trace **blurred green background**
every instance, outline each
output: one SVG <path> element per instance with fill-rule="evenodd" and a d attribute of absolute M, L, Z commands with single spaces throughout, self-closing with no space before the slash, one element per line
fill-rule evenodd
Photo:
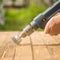
<path fill-rule="evenodd" d="M 19 30 L 20 31 L 28 24 L 32 21 L 34 17 L 46 10 L 48 8 L 48 4 L 47 6 L 41 3 L 42 4 L 38 4 L 37 2 L 37 4 L 33 2 L 32 4 L 32 2 L 28 4 L 28 6 L 16 9 L 16 8 L 7 8 L 9 9 L 5 8 L 4 10 L 5 14 L 3 15 L 5 15 L 4 20 L 5 18 L 5 25 L 4 26 L 0 25 L 0 30 L 5 31 L 5 30 L 8 31 L 12 30 L 15 31 Z M 14 5 L 12 6 L 14 7 Z"/>

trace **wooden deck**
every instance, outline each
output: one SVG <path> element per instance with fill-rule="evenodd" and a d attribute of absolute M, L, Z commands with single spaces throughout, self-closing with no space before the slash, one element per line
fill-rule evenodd
<path fill-rule="evenodd" d="M 35 32 L 30 36 L 25 37 L 27 38 L 22 39 L 22 43 L 21 41 L 20 45 L 16 45 L 12 40 L 11 38 L 14 36 L 16 36 L 14 35 L 20 33 L 18 32 L 14 32 L 10 31 L 12 32 L 0 32 L 0 60 L 60 60 L 60 35 L 56 36 L 52 36 L 46 35 L 42 32 Z"/>

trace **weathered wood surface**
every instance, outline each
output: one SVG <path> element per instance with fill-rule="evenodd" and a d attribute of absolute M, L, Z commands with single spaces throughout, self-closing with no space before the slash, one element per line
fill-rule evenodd
<path fill-rule="evenodd" d="M 23 38 L 20 44 L 21 45 L 16 45 L 12 40 L 11 38 L 14 36 L 16 36 L 14 35 L 20 33 L 18 32 L 0 32 L 0 60 L 60 60 L 60 35 L 56 36 L 45 35 L 43 32 L 35 32 L 30 36 L 25 37 L 27 38 Z"/>

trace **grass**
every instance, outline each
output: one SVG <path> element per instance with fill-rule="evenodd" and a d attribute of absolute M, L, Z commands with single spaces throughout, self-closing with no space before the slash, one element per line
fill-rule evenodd
<path fill-rule="evenodd" d="M 17 30 L 21 30 L 28 24 L 32 21 L 34 17 L 38 15 L 38 14 L 44 12 L 42 11 L 46 10 L 47 7 L 43 5 L 37 6 L 39 5 L 31 4 L 30 3 L 29 7 L 25 8 L 22 8 L 18 10 L 16 9 L 10 9 L 5 11 L 5 24 L 6 22 L 5 26 L 0 26 L 0 30 L 7 30 L 5 31 L 11 30 L 16 31 Z"/>

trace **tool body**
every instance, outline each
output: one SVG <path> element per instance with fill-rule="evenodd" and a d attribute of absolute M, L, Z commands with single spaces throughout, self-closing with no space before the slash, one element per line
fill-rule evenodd
<path fill-rule="evenodd" d="M 46 24 L 50 19 L 51 18 L 60 11 L 60 0 L 59 0 L 55 3 L 49 8 L 41 14 L 40 14 L 34 18 L 32 22 L 27 26 L 25 27 L 27 28 L 24 28 L 21 34 L 17 35 L 14 37 L 13 38 L 13 39 L 15 42 L 20 41 L 20 38 L 23 38 L 30 35 L 30 34 L 34 32 L 35 29 L 36 31 L 39 27 L 43 29 L 44 29 L 44 28 Z"/>

